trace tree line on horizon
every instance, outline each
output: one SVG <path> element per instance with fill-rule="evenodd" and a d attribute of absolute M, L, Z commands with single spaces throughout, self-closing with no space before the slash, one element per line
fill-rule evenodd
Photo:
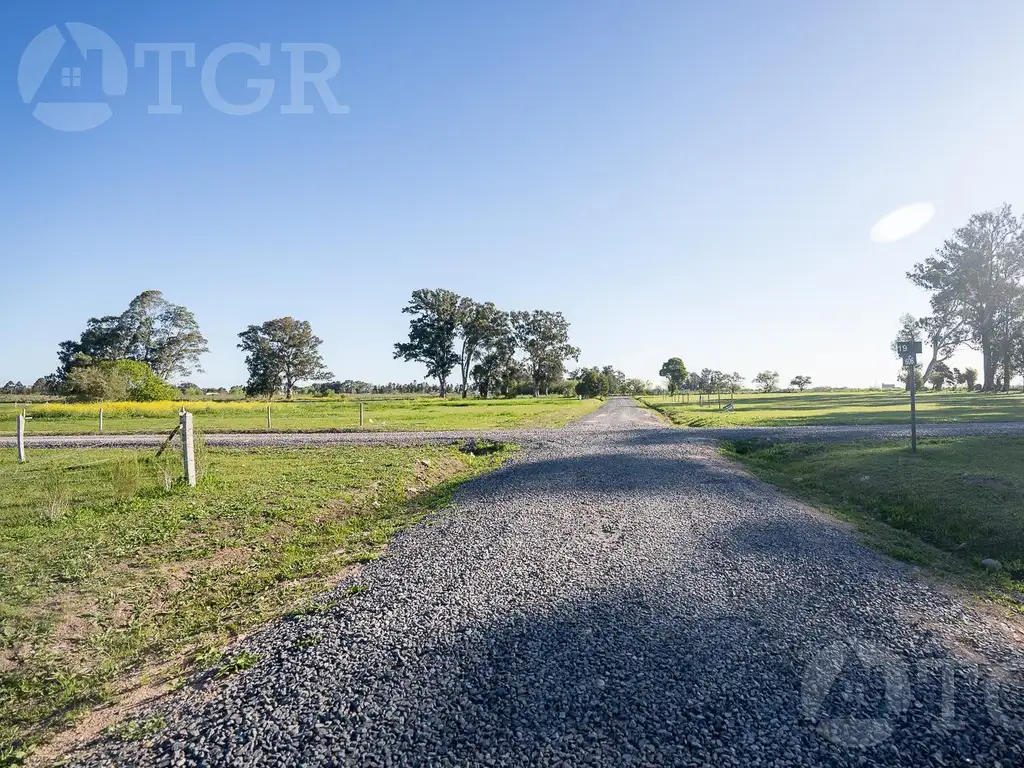
<path fill-rule="evenodd" d="M 321 339 L 315 335 L 309 322 L 286 316 L 250 326 L 238 334 L 238 348 L 244 352 L 248 376 L 243 392 L 250 397 L 271 397 L 280 391 L 290 399 L 301 381 L 314 382 L 310 389 L 314 394 L 388 392 L 437 392 L 444 398 L 454 371 L 463 398 L 472 390 L 484 398 L 492 394 L 511 396 L 523 393 L 524 383 L 534 396 L 555 390 L 574 395 L 574 383 L 565 380 L 565 361 L 578 359 L 580 350 L 569 342 L 569 323 L 560 311 L 502 311 L 490 302 L 481 303 L 445 289 L 416 289 L 402 312 L 411 315 L 408 340 L 394 344 L 394 358 L 423 363 L 437 387 L 425 382 L 379 385 L 353 381 L 333 382 L 320 354 Z M 79 338 L 59 344 L 57 372 L 37 380 L 31 388 L 11 381 L 10 394 L 57 394 L 76 400 L 161 400 L 199 389 L 189 381 L 175 387 L 167 382 L 173 376 L 186 377 L 199 370 L 200 357 L 210 351 L 194 316 L 187 308 L 169 302 L 160 291 L 148 290 L 136 296 L 122 314 L 89 319 Z M 611 377 L 608 390 L 620 390 L 626 380 L 621 374 Z"/>
<path fill-rule="evenodd" d="M 706 367 L 699 372 L 689 372 L 681 358 L 673 356 L 662 364 L 659 375 L 666 380 L 668 393 L 672 395 L 682 391 L 699 393 L 707 395 L 726 393 L 734 395 L 744 389 L 745 378 L 738 372 L 728 373 Z M 766 370 L 758 373 L 752 380 L 759 392 L 766 393 L 776 392 L 779 388 L 780 378 L 778 371 Z M 812 383 L 811 376 L 797 375 L 791 379 L 790 386 L 803 393 Z"/>

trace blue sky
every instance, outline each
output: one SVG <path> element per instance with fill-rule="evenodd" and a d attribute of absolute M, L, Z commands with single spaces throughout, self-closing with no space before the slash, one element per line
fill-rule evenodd
<path fill-rule="evenodd" d="M 976 210 L 1023 202 L 1022 94 L 1024 3 L 1005 1 L 728 2 L 526 0 L 514 3 L 196 2 L 11 2 L 0 9 L 0 227 L 4 294 L 0 338 L 0 380 L 32 380 L 54 369 L 57 343 L 76 336 L 89 316 L 119 313 L 140 290 L 154 288 L 194 311 L 211 345 L 199 383 L 229 386 L 246 378 L 235 335 L 249 324 L 288 314 L 311 321 L 335 376 L 378 381 L 422 379 L 422 367 L 392 360 L 392 346 L 407 330 L 401 308 L 415 287 L 445 287 L 511 309 L 559 309 L 570 319 L 583 364 L 614 364 L 629 375 L 655 380 L 662 360 L 679 354 L 689 367 L 811 375 L 817 384 L 866 385 L 895 380 L 896 366 L 887 348 L 902 311 L 925 312 L 927 299 L 903 275 Z M 62 133 L 38 123 L 18 93 L 21 51 L 45 27 L 75 20 L 101 28 L 124 50 L 130 67 L 127 94 L 107 99 L 99 90 L 99 54 L 89 54 L 75 98 L 110 101 L 114 118 L 88 133 Z M 281 43 L 327 43 L 340 53 L 342 67 L 331 88 L 350 113 L 329 115 L 310 86 L 314 115 L 281 115 L 290 97 L 290 60 Z M 268 108 L 247 118 L 219 113 L 203 97 L 200 68 L 214 48 L 233 42 L 271 45 L 271 65 L 234 55 L 218 71 L 223 97 L 239 103 L 254 99 L 247 78 L 275 78 L 276 90 Z M 198 67 L 174 63 L 173 90 L 181 115 L 149 115 L 157 99 L 157 62 L 133 68 L 135 43 L 194 42 Z M 923 230 L 896 244 L 877 245 L 868 238 L 876 219 L 916 201 L 934 203 L 937 215 Z M 56 71 L 37 96 L 68 99 Z"/>

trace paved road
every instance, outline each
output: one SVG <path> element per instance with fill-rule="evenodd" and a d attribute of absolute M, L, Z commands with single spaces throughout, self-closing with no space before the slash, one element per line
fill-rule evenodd
<path fill-rule="evenodd" d="M 325 613 L 277 624 L 242 644 L 261 661 L 245 672 L 170 696 L 144 715 L 167 723 L 151 741 L 97 744 L 79 765 L 300 766 L 337 765 L 646 765 L 851 765 L 1024 765 L 1024 651 L 1015 629 L 979 615 L 900 565 L 861 547 L 839 526 L 751 478 L 719 456 L 709 442 L 677 442 L 632 401 L 614 399 L 558 441 L 538 442 L 500 470 L 465 485 L 456 493 L 452 508 L 398 536 L 386 555 L 323 599 L 339 603 Z M 357 583 L 366 589 L 350 596 L 345 589 Z"/>

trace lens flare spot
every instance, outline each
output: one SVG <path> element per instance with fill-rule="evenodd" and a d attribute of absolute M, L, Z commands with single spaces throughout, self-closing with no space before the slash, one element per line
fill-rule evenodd
<path fill-rule="evenodd" d="M 914 203 L 900 208 L 887 214 L 877 221 L 871 230 L 870 237 L 873 242 L 880 243 L 890 243 L 899 241 L 921 230 L 934 217 L 935 209 L 931 203 Z"/>

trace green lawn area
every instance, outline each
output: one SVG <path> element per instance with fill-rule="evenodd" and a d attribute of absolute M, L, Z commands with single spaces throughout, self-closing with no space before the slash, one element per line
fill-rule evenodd
<path fill-rule="evenodd" d="M 867 442 L 816 444 L 743 441 L 726 444 L 725 452 L 739 459 L 760 477 L 854 523 L 871 544 L 895 557 L 945 571 L 1024 612 L 1024 590 L 1024 438 L 982 437 L 922 441 L 915 456 L 904 442 Z M 979 562 L 987 557 L 1000 561 L 1003 567 L 998 573 L 983 572 Z"/>
<path fill-rule="evenodd" d="M 363 406 L 363 430 L 386 431 L 559 427 L 601 406 L 601 400 L 579 400 L 563 397 L 527 397 L 493 400 L 423 397 L 419 398 L 368 399 Z M 194 413 L 197 428 L 206 433 L 267 431 L 267 403 L 248 401 L 194 401 L 189 402 L 81 404 L 35 404 L 24 407 L 31 418 L 27 423 L 27 433 L 31 435 L 94 434 L 98 432 L 100 406 L 104 411 L 104 432 L 111 434 L 161 433 L 170 431 L 178 424 L 178 409 L 184 407 Z M 313 399 L 288 402 L 275 400 L 271 406 L 272 431 L 359 431 L 359 402 L 354 399 Z M 0 402 L 0 435 L 14 435 L 16 418 L 23 406 Z"/>
<path fill-rule="evenodd" d="M 666 396 L 641 398 L 642 402 L 662 412 L 675 424 L 692 427 L 839 425 L 909 423 L 909 394 L 903 391 L 865 391 L 769 393 L 742 393 L 735 395 L 734 412 L 720 411 L 716 395 L 712 406 L 698 406 L 696 394 L 690 394 L 688 403 Z M 991 422 L 1024 420 L 1024 392 L 1003 393 L 935 392 L 927 391 L 918 394 L 918 414 L 922 422 Z M 722 405 L 729 401 L 729 395 L 722 395 Z"/>
<path fill-rule="evenodd" d="M 506 448 L 484 456 L 464 454 L 454 447 L 240 450 L 200 449 L 203 477 L 195 490 L 167 482 L 181 473 L 177 455 L 156 459 L 152 451 L 54 450 L 36 452 L 28 464 L 18 466 L 11 451 L 0 452 L 0 765 L 18 763 L 37 742 L 66 726 L 83 712 L 142 684 L 172 680 L 198 665 L 231 671 L 240 661 L 219 661 L 219 651 L 232 637 L 287 611 L 313 610 L 306 598 L 326 587 L 347 566 L 377 557 L 395 532 L 444 504 L 457 483 L 495 467 L 509 454 Z"/>

